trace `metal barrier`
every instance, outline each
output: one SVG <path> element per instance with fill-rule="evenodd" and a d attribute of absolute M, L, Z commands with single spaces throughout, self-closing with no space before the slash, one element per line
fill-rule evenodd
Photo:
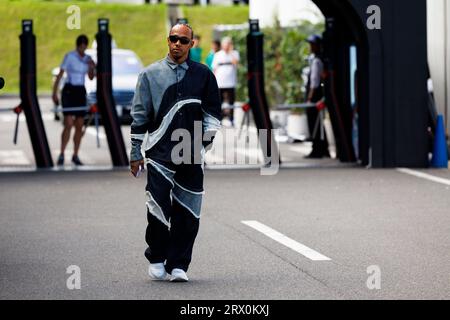
<path fill-rule="evenodd" d="M 317 108 L 319 111 L 317 119 L 312 133 L 312 137 L 315 137 L 320 126 L 320 140 L 324 141 L 324 114 L 326 106 L 325 101 L 325 99 L 321 99 L 321 100 L 315 103 L 309 103 L 289 104 L 277 105 L 275 109 L 275 110 L 280 111 L 295 109 L 300 109 Z"/>
<path fill-rule="evenodd" d="M 301 108 L 304 109 L 315 107 L 317 107 L 316 104 L 317 103 L 301 103 L 297 104 L 288 104 L 278 105 L 274 108 L 279 111 L 295 109 Z"/>
<path fill-rule="evenodd" d="M 91 106 L 79 106 L 67 108 L 57 107 L 51 110 L 51 111 L 55 113 L 60 112 L 83 111 L 89 112 L 90 116 L 87 123 L 85 125 L 82 134 L 83 137 L 87 129 L 94 119 L 96 130 L 96 136 L 97 148 L 100 148 L 99 129 L 99 125 L 98 110 L 96 104 Z M 0 109 L 0 113 L 3 112 L 13 112 L 17 115 L 16 122 L 14 130 L 13 142 L 16 146 L 17 143 L 19 122 L 19 117 L 23 110 L 20 104 L 13 108 Z"/>
<path fill-rule="evenodd" d="M 0 112 L 11 112 L 11 111 L 17 114 L 16 122 L 14 131 L 13 142 L 16 146 L 17 142 L 18 132 L 19 121 L 19 117 L 22 111 L 23 111 L 21 105 L 19 105 L 13 108 L 1 109 L 0 108 Z"/>

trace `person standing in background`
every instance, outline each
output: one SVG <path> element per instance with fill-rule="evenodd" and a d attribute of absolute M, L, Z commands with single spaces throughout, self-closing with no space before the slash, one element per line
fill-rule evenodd
<path fill-rule="evenodd" d="M 231 123 L 234 128 L 234 113 L 235 91 L 237 84 L 237 72 L 238 64 L 240 59 L 239 52 L 233 49 L 233 43 L 231 37 L 224 37 L 221 42 L 221 50 L 215 54 L 212 65 L 213 71 L 216 77 L 220 92 L 222 103 L 223 116 L 227 116 Z M 224 108 L 225 102 L 229 105 Z"/>
<path fill-rule="evenodd" d="M 195 34 L 193 41 L 193 46 L 190 50 L 189 53 L 189 59 L 196 62 L 200 63 L 201 61 L 202 53 L 202 49 L 200 46 L 200 36 L 196 35 Z"/>
<path fill-rule="evenodd" d="M 84 117 L 88 111 L 64 111 L 65 108 L 86 107 L 87 103 L 86 98 L 85 79 L 86 73 L 91 81 L 94 77 L 95 65 L 93 58 L 84 53 L 88 45 L 88 37 L 85 35 L 79 35 L 76 40 L 76 49 L 66 54 L 60 67 L 60 71 L 55 80 L 53 87 L 53 93 L 52 98 L 55 105 L 59 105 L 58 92 L 59 83 L 64 73 L 67 73 L 66 81 L 61 94 L 62 105 L 64 117 L 64 128 L 61 137 L 61 147 L 60 154 L 57 161 L 57 165 L 64 165 L 64 155 L 65 149 L 69 141 L 72 127 L 75 126 L 75 133 L 73 138 L 74 146 L 72 161 L 75 165 L 83 165 L 78 156 L 82 135 L 82 130 L 84 123 Z"/>
<path fill-rule="evenodd" d="M 220 41 L 216 40 L 213 40 L 211 44 L 211 49 L 207 56 L 205 61 L 206 65 L 211 69 L 209 70 L 213 70 L 212 65 L 215 53 L 217 53 L 220 49 Z"/>

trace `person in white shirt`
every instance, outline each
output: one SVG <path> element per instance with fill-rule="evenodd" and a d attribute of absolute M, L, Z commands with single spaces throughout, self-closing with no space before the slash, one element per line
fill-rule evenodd
<path fill-rule="evenodd" d="M 229 118 L 232 126 L 234 126 L 234 115 L 235 89 L 237 85 L 237 70 L 240 57 L 238 51 L 233 49 L 233 43 L 231 37 L 224 37 L 221 42 L 221 50 L 215 54 L 212 64 L 212 68 L 217 80 L 223 107 L 223 115 Z"/>
<path fill-rule="evenodd" d="M 87 105 L 85 85 L 85 75 L 88 74 L 89 79 L 93 80 L 94 76 L 95 64 L 93 60 L 89 55 L 84 53 L 88 45 L 88 38 L 84 35 L 79 35 L 76 41 L 76 49 L 67 53 L 64 57 L 62 64 L 60 66 L 60 71 L 56 78 L 53 88 L 53 94 L 52 98 L 55 105 L 59 105 L 58 92 L 59 83 L 65 71 L 67 75 L 61 96 L 64 119 L 64 128 L 61 137 L 61 149 L 57 164 L 64 165 L 64 152 L 70 138 L 71 128 L 75 126 L 75 133 L 73 138 L 74 146 L 72 161 L 75 165 L 83 165 L 78 156 L 82 135 L 82 130 L 84 123 L 84 117 L 88 111 L 64 111 L 64 108 L 82 107 Z"/>

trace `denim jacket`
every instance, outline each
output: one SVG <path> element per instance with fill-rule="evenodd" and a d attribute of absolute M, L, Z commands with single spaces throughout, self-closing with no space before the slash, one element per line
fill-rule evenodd
<path fill-rule="evenodd" d="M 131 110 L 132 121 L 131 128 L 131 150 L 130 161 L 143 159 L 141 151 L 142 145 L 145 152 L 145 157 L 165 161 L 170 161 L 172 148 L 179 142 L 170 140 L 172 132 L 177 129 L 186 129 L 191 133 L 192 145 L 198 137 L 194 137 L 194 122 L 198 121 L 202 126 L 202 134 L 208 132 L 208 136 L 213 136 L 209 141 L 201 140 L 204 148 L 211 143 L 215 133 L 221 128 L 221 103 L 217 83 L 214 75 L 207 66 L 187 59 L 183 64 L 176 64 L 168 55 L 167 57 L 148 66 L 139 74 Z M 146 143 L 143 142 L 147 133 Z"/>

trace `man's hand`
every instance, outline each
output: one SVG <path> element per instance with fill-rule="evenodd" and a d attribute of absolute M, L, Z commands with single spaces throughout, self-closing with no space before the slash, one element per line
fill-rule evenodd
<path fill-rule="evenodd" d="M 144 160 L 142 159 L 143 160 L 131 161 L 130 160 L 130 165 L 131 173 L 132 173 L 134 177 L 138 177 L 138 173 L 140 173 L 140 171 L 144 170 L 145 165 L 144 164 Z"/>

